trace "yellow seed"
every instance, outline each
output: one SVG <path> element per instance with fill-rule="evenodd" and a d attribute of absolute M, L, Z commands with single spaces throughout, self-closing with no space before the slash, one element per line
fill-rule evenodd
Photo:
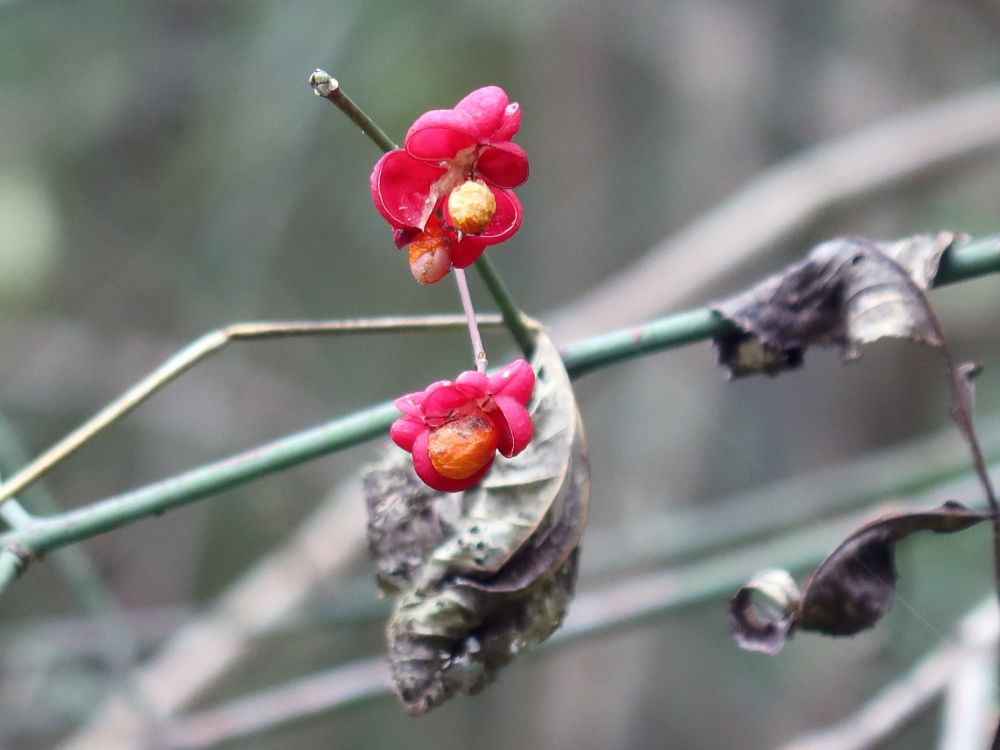
<path fill-rule="evenodd" d="M 468 180 L 450 192 L 448 199 L 448 213 L 455 228 L 462 232 L 470 234 L 477 234 L 483 231 L 488 226 L 496 211 L 496 200 L 494 195 L 487 185 L 481 180 Z"/>

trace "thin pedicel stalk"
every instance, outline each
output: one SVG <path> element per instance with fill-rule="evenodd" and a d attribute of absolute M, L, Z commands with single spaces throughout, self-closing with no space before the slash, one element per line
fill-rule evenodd
<path fill-rule="evenodd" d="M 484 348 L 479 330 L 466 276 L 464 269 L 455 268 L 455 278 L 463 308 L 468 322 L 468 327 L 472 345 L 476 369 L 481 373 L 486 373 L 488 365 L 488 359 Z"/>
<path fill-rule="evenodd" d="M 515 341 L 526 357 L 530 357 L 534 347 L 534 335 L 526 317 L 514 300 L 486 255 L 482 255 L 476 262 L 476 266 L 488 290 L 501 311 L 504 321 Z M 399 148 L 377 124 L 374 120 L 343 92 L 337 80 L 321 69 L 316 69 L 309 78 L 309 82 L 317 95 L 322 96 L 332 102 L 353 121 L 360 126 L 362 130 L 384 153 Z M 473 345 L 477 352 L 482 351 L 482 346 L 476 346 L 475 336 L 473 333 Z M 459 290 L 462 295 L 461 282 L 459 282 Z M 456 268 L 456 280 L 458 275 Z"/>

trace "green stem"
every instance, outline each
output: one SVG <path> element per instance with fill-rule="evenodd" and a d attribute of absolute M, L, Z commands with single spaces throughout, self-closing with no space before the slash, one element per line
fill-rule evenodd
<path fill-rule="evenodd" d="M 318 427 L 295 434 L 127 493 L 52 516 L 38 518 L 27 527 L 0 537 L 0 547 L 17 541 L 34 555 L 40 555 L 55 549 L 122 526 L 145 517 L 159 515 L 166 511 L 331 452 L 380 436 L 398 415 L 392 403 L 386 402 Z"/>
<path fill-rule="evenodd" d="M 476 266 L 481 278 L 497 305 L 508 329 L 525 356 L 530 358 L 534 349 L 535 335 L 529 324 L 525 315 L 516 303 L 490 260 L 485 254 L 476 259 Z"/>
<path fill-rule="evenodd" d="M 26 528 L 0 536 L 0 547 L 18 543 L 32 554 L 37 555 L 119 527 L 146 516 L 151 516 L 325 454 L 367 441 L 383 434 L 398 414 L 389 401 L 307 430 L 134 491 L 53 516 L 34 518 Z M 666 317 L 623 331 L 613 332 L 567 345 L 562 351 L 568 372 L 574 377 L 642 355 L 707 339 L 728 329 L 729 324 L 706 307 Z M 956 246 L 943 257 L 936 285 L 976 277 L 1000 270 L 1000 234 Z"/>
<path fill-rule="evenodd" d="M 706 307 L 679 313 L 643 324 L 578 341 L 563 348 L 562 355 L 567 371 L 575 378 L 601 368 L 651 353 L 709 339 L 733 329 L 733 325 L 716 312 Z"/>
<path fill-rule="evenodd" d="M 934 288 L 959 282 L 993 273 L 1000 272 L 1000 235 L 992 235 L 979 239 L 969 239 L 955 244 L 944 253 L 934 280 Z"/>
<path fill-rule="evenodd" d="M 310 75 L 309 82 L 317 96 L 325 97 L 334 104 L 361 128 L 362 132 L 372 140 L 385 152 L 395 150 L 399 148 L 383 130 L 362 110 L 342 90 L 338 81 L 325 71 L 318 69 Z"/>

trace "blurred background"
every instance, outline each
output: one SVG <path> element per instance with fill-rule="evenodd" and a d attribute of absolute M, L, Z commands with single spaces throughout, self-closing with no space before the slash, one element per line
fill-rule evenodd
<path fill-rule="evenodd" d="M 577 0 L 260 2 L 0 0 L 0 464 L 11 470 L 55 440 L 189 340 L 226 322 L 460 311 L 452 283 L 419 288 L 371 203 L 367 181 L 378 150 L 305 81 L 322 66 L 397 140 L 421 111 L 450 106 L 475 86 L 501 84 L 524 109 L 520 143 L 532 159 L 520 234 L 490 254 L 523 308 L 554 323 L 558 343 L 627 323 L 579 301 L 756 180 L 821 145 L 940 106 L 962 108 L 970 90 L 1000 102 L 1000 8 L 990 0 L 801 3 L 794 0 L 638 0 L 611 4 Z M 364 513 L 347 482 L 378 450 L 369 443 L 81 544 L 103 590 L 80 558 L 38 561 L 5 595 L 0 610 L 0 746 L 13 748 L 158 746 L 142 729 L 361 658 L 382 656 L 387 603 L 378 601 L 361 545 Z M 890 500 L 979 499 L 957 431 L 949 425 L 947 384 L 936 353 L 889 341 L 845 369 L 833 353 L 810 352 L 803 372 L 729 383 L 704 343 L 615 366 L 577 382 L 594 475 L 590 529 L 584 539 L 580 591 L 600 593 L 666 570 L 681 584 L 702 575 L 748 579 L 758 567 L 819 558 L 836 542 L 839 519 Z M 979 528 L 953 537 L 916 537 L 899 550 L 900 600 L 876 630 L 847 641 L 801 634 L 776 658 L 741 652 L 730 640 L 724 606 L 732 584 L 609 634 L 523 656 L 489 690 L 411 720 L 389 695 L 222 743 L 246 748 L 771 748 L 850 715 L 952 632 L 958 619 L 991 590 L 988 532 Z M 467 337 L 459 332 L 237 344 L 170 387 L 22 496 L 28 508 L 76 507 L 408 392 L 469 367 Z M 665 247 L 673 271 L 647 279 L 650 315 L 708 302 L 796 260 L 818 241 L 847 233 L 889 239 L 944 229 L 1000 233 L 1000 136 L 959 135 L 950 155 L 923 163 L 921 153 L 955 137 L 943 115 L 940 129 L 921 141 L 887 140 L 911 166 L 859 190 L 837 189 L 764 242 L 748 240 L 741 220 L 724 222 L 713 247 Z M 976 392 L 987 455 L 1000 460 L 1000 310 L 995 276 L 932 294 L 957 354 L 986 364 Z M 932 706 L 878 747 L 934 747 L 943 730 L 941 712 Z M 314 546 L 265 585 L 247 578 L 299 543 L 305 528 Z M 811 171 L 802 189 L 826 193 L 825 171 Z M 510 339 L 491 333 L 486 345 L 499 362 Z M 473 294 L 484 311 L 493 306 L 473 273 Z M 870 165 L 862 150 L 858 164 L 839 163 L 852 176 Z"/>

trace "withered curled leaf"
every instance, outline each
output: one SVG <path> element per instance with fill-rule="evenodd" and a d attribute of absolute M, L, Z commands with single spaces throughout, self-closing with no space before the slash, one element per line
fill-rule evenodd
<path fill-rule="evenodd" d="M 756 577 L 737 592 L 730 602 L 730 625 L 736 642 L 744 649 L 776 654 L 796 630 L 809 630 L 837 636 L 852 635 L 872 626 L 889 611 L 893 601 L 897 576 L 894 565 L 894 543 L 920 531 L 951 533 L 960 531 L 992 518 L 990 513 L 970 510 L 956 502 L 950 501 L 933 510 L 887 514 L 866 524 L 855 531 L 813 571 L 800 594 L 791 578 L 783 571 L 769 571 Z M 759 607 L 753 599 L 762 596 L 777 605 Z"/>
<path fill-rule="evenodd" d="M 861 238 L 838 238 L 817 246 L 803 261 L 735 296 L 712 306 L 739 329 L 716 337 L 721 362 L 735 377 L 756 373 L 775 374 L 801 365 L 806 348 L 813 345 L 838 347 L 846 360 L 860 356 L 859 346 L 886 337 L 909 338 L 938 347 L 942 344 L 941 334 L 925 294 L 932 283 L 942 254 L 955 241 L 955 234 L 944 231 L 937 236 L 918 236 L 892 243 L 883 243 Z"/>
<path fill-rule="evenodd" d="M 537 378 L 530 411 L 536 432 L 528 447 L 513 460 L 498 459 L 483 483 L 460 494 L 437 493 L 425 487 L 412 472 L 408 456 L 397 449 L 366 473 L 365 492 L 369 514 L 368 539 L 382 589 L 399 595 L 387 628 L 391 668 L 396 691 L 409 714 L 422 714 L 458 693 L 475 693 L 492 680 L 498 670 L 526 647 L 543 641 L 560 626 L 575 584 L 578 548 L 589 508 L 590 472 L 583 432 L 571 385 L 557 350 L 544 332 L 539 332 L 532 364 Z"/>

